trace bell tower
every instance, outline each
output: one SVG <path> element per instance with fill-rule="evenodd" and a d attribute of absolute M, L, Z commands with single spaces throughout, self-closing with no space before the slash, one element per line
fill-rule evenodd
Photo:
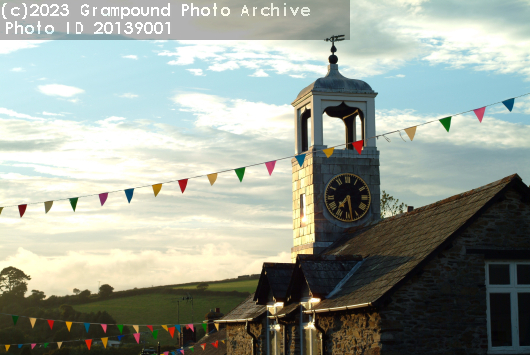
<path fill-rule="evenodd" d="M 380 219 L 380 191 L 379 152 L 376 145 L 375 106 L 376 92 L 364 81 L 344 77 L 338 70 L 335 41 L 341 41 L 343 36 L 333 36 L 325 40 L 332 42 L 327 75 L 318 79 L 300 92 L 294 101 L 295 149 L 296 155 L 305 154 L 304 164 L 300 166 L 296 158 L 292 158 L 293 220 L 293 230 L 294 244 L 290 254 L 294 263 L 297 254 L 318 254 L 335 241 L 341 238 L 348 229 L 373 223 Z M 328 115 L 327 119 L 339 119 L 344 123 L 345 133 L 345 145 L 334 148 L 333 154 L 327 157 L 330 152 L 324 144 L 323 129 L 323 113 Z M 362 151 L 360 155 L 351 143 L 362 140 Z M 311 127 L 310 134 L 310 142 L 308 133 L 309 122 Z M 355 129 L 360 122 L 360 132 Z"/>

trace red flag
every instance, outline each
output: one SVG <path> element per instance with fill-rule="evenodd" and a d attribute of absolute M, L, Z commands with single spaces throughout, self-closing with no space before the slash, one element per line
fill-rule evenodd
<path fill-rule="evenodd" d="M 202 349 L 204 350 L 206 345 L 206 343 L 202 344 L 201 345 Z"/>
<path fill-rule="evenodd" d="M 360 154 L 361 154 L 363 147 L 364 140 L 360 140 L 358 141 L 352 143 L 352 144 L 355 150 Z"/>
<path fill-rule="evenodd" d="M 218 348 L 218 343 L 219 341 L 218 340 L 215 342 L 211 344 L 216 348 Z"/>
<path fill-rule="evenodd" d="M 175 330 L 175 327 L 171 327 L 169 328 L 168 329 L 168 330 L 172 338 L 173 338 Z"/>
<path fill-rule="evenodd" d="M 51 330 L 52 328 L 53 330 L 54 320 L 47 320 Z"/>
<path fill-rule="evenodd" d="M 185 190 L 187 185 L 188 179 L 184 179 L 182 180 L 178 180 L 179 185 L 182 192 L 183 194 Z"/>
<path fill-rule="evenodd" d="M 92 342 L 92 339 L 86 339 L 85 341 L 88 348 L 90 350 Z"/>
<path fill-rule="evenodd" d="M 147 327 L 152 333 L 153 331 L 153 326 L 151 325 L 147 325 Z"/>
<path fill-rule="evenodd" d="M 18 207 L 21 219 L 24 214 L 26 210 L 27 206 L 27 204 L 22 204 L 24 205 L 19 205 Z"/>
<path fill-rule="evenodd" d="M 477 117 L 479 121 L 479 122 L 483 122 L 482 121 L 485 111 L 486 107 L 484 107 L 477 109 L 473 110 Z"/>

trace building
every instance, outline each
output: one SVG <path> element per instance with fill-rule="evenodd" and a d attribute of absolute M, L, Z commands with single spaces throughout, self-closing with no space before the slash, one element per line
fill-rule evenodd
<path fill-rule="evenodd" d="M 265 263 L 255 293 L 217 322 L 227 326 L 227 355 L 244 354 L 290 355 L 301 354 L 367 354 L 530 354 L 530 189 L 517 174 L 400 215 L 381 220 L 379 201 L 379 155 L 373 137 L 375 133 L 374 99 L 376 95 L 365 82 L 344 78 L 338 71 L 335 54 L 330 57 L 329 74 L 302 90 L 295 101 L 296 154 L 308 152 L 303 167 L 293 158 L 293 214 L 294 246 L 292 250 L 293 263 Z M 333 117 L 343 117 L 347 143 L 362 139 L 364 146 L 361 156 L 351 149 L 336 150 L 329 159 L 323 154 L 322 111 Z M 311 146 L 308 146 L 307 121 L 311 117 Z M 354 127 L 357 119 L 361 121 L 361 136 L 357 137 Z"/>

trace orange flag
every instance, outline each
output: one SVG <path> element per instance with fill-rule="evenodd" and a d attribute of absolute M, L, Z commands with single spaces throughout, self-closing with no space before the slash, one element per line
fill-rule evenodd
<path fill-rule="evenodd" d="M 211 185 L 212 186 L 215 182 L 217 178 L 218 173 L 211 173 L 213 174 L 208 174 L 207 176 L 209 181 Z"/>
<path fill-rule="evenodd" d="M 323 150 L 323 151 L 327 157 L 328 158 L 332 155 L 334 151 L 334 147 L 330 148 L 328 148 Z"/>
<path fill-rule="evenodd" d="M 415 135 L 417 127 L 418 126 L 413 126 L 415 127 L 412 127 L 405 129 L 406 134 L 408 135 L 412 142 Z"/>
<path fill-rule="evenodd" d="M 152 185 L 153 190 L 155 197 L 157 196 L 160 191 L 162 187 L 162 184 L 154 184 L 156 185 Z"/>
<path fill-rule="evenodd" d="M 68 330 L 69 332 L 71 330 L 72 322 L 67 322 L 69 321 L 65 322 Z"/>
<path fill-rule="evenodd" d="M 101 338 L 101 340 L 105 348 L 107 348 L 108 337 L 104 337 L 106 338 Z"/>

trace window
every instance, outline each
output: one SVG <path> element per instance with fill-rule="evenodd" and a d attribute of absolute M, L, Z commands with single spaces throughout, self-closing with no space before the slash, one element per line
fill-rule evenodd
<path fill-rule="evenodd" d="M 267 337 L 267 345 L 268 343 L 267 351 L 267 355 L 283 355 L 283 339 L 281 325 L 277 323 L 274 318 L 267 318 L 267 326 L 268 330 Z M 273 306 L 268 306 L 269 315 L 273 315 L 277 313 L 283 306 L 278 305 Z"/>
<path fill-rule="evenodd" d="M 306 198 L 305 194 L 301 194 L 300 197 L 300 226 L 302 227 L 306 225 L 307 223 L 306 204 Z"/>
<path fill-rule="evenodd" d="M 303 313 L 303 311 L 307 309 L 311 309 L 313 298 L 308 303 L 302 303 L 300 321 L 301 319 L 301 329 L 304 330 L 300 332 L 301 338 L 301 353 L 305 355 L 316 355 L 320 354 L 320 342 L 319 333 L 316 329 L 314 324 L 314 320 L 312 315 Z"/>
<path fill-rule="evenodd" d="M 487 262 L 486 267 L 488 334 L 488 340 L 490 353 L 515 353 L 523 350 L 530 351 L 530 262 Z"/>

